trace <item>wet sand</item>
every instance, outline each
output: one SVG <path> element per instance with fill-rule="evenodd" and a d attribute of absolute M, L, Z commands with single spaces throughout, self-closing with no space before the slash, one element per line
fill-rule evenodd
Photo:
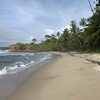
<path fill-rule="evenodd" d="M 77 56 L 73 56 L 67 53 L 55 53 L 60 55 L 62 55 L 61 56 L 50 63 L 46 64 L 42 67 L 34 72 L 33 73 L 29 79 L 19 86 L 15 92 L 6 99 L 9 100 L 99 100 L 100 98 L 100 72 L 94 69 L 97 65 L 92 63 L 92 62 L 87 61 L 84 59 Z"/>

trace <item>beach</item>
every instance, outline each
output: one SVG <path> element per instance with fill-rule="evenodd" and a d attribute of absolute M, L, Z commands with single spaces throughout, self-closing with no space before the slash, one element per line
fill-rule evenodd
<path fill-rule="evenodd" d="M 76 55 L 78 56 L 74 56 L 68 53 L 53 53 L 60 55 L 60 56 L 52 61 L 47 63 L 40 68 L 33 72 L 30 77 L 26 80 L 19 86 L 18 87 L 14 93 L 9 96 L 6 100 L 99 100 L 100 98 L 100 71 L 95 69 L 97 68 L 95 67 L 100 66 L 95 63 L 88 61 L 85 59 L 79 56 L 79 54 Z"/>

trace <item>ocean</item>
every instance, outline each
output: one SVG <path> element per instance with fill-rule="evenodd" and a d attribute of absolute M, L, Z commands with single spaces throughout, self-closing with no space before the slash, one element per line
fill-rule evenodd
<path fill-rule="evenodd" d="M 7 96 L 8 96 L 15 91 L 17 86 L 21 84 L 21 83 L 30 76 L 33 71 L 39 68 L 44 64 L 49 61 L 53 58 L 54 58 L 54 55 L 46 53 L 47 52 L 30 53 L 32 52 L 11 52 L 8 50 L 6 50 L 2 49 L 4 50 L 0 50 L 0 100 L 5 100 Z"/>

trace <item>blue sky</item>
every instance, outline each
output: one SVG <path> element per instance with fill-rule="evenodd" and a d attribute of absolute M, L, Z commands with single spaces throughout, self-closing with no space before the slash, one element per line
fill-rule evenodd
<path fill-rule="evenodd" d="M 76 20 L 78 24 L 80 18 L 87 18 L 92 15 L 92 14 L 89 7 L 88 0 L 0 0 L 0 46 L 6 46 L 13 43 L 20 42 L 29 42 L 33 39 L 31 38 L 37 38 L 39 42 L 40 41 L 42 40 L 45 34 L 48 34 L 56 32 L 57 30 L 61 30 L 68 26 L 71 20 Z"/>

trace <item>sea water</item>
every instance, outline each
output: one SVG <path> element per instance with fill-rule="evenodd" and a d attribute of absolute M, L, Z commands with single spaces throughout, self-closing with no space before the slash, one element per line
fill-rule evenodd
<path fill-rule="evenodd" d="M 53 55 L 49 54 L 45 52 L 32 53 L 26 52 L 11 52 L 8 50 L 0 50 L 0 100 L 5 100 L 7 96 L 8 96 L 13 92 L 15 91 L 17 86 L 26 79 L 27 79 L 28 76 L 35 70 L 40 66 L 38 65 L 44 64 L 42 63 L 46 62 L 52 58 L 53 58 Z"/>

